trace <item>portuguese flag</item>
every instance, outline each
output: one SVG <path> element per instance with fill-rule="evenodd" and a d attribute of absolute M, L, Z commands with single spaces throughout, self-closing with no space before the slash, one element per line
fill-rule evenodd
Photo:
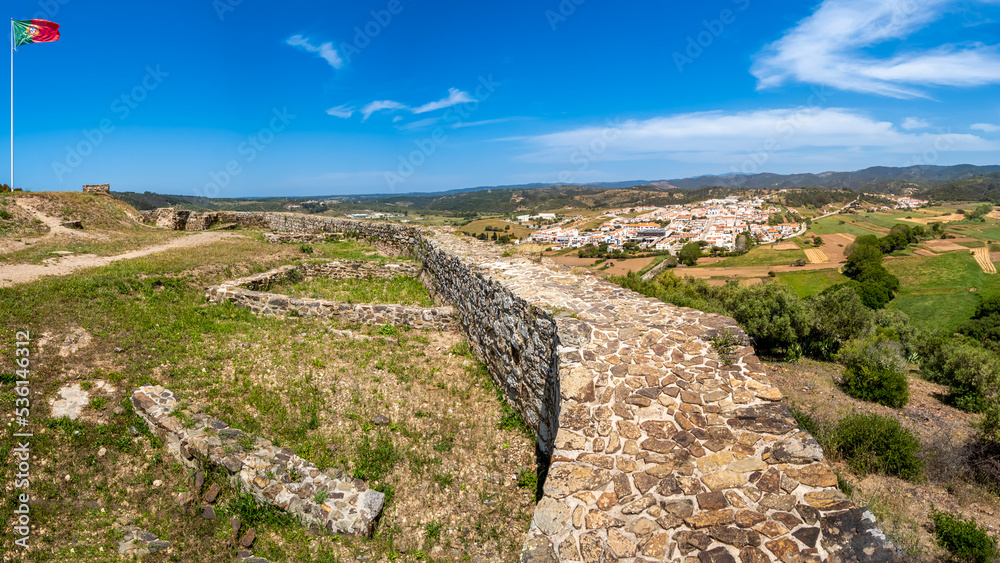
<path fill-rule="evenodd" d="M 51 42 L 60 39 L 59 25 L 50 21 L 38 19 L 31 20 L 16 20 L 12 21 L 13 26 L 15 47 L 32 43 Z"/>

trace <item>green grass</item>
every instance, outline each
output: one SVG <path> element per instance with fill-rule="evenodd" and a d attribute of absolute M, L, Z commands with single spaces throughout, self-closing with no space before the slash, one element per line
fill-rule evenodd
<path fill-rule="evenodd" d="M 301 297 L 319 298 L 351 303 L 398 304 L 432 307 L 433 302 L 426 287 L 413 277 L 398 276 L 388 280 L 342 279 L 319 278 L 294 284 L 276 284 L 270 288 L 269 292 Z"/>
<path fill-rule="evenodd" d="M 872 234 L 872 231 L 858 227 L 854 225 L 854 216 L 850 215 L 835 215 L 828 218 L 813 222 L 810 226 L 810 231 L 815 234 L 824 235 L 831 234 L 844 233 L 851 234 L 855 236 L 862 236 Z M 844 220 L 844 224 L 839 223 Z"/>
<path fill-rule="evenodd" d="M 849 278 L 841 274 L 835 269 L 824 269 L 822 270 L 817 270 L 789 273 L 781 273 L 777 275 L 777 280 L 793 289 L 800 298 L 805 298 L 818 294 L 828 287 L 849 281 Z"/>
<path fill-rule="evenodd" d="M 933 257 L 915 256 L 885 260 L 885 266 L 889 271 L 899 277 L 902 289 L 897 297 L 889 304 L 889 308 L 897 309 L 907 314 L 916 326 L 929 330 L 953 330 L 973 314 L 979 295 L 990 295 L 1000 292 L 1000 276 L 987 274 L 981 270 L 971 254 L 964 252 L 952 252 Z"/>
<path fill-rule="evenodd" d="M 976 288 L 980 291 L 1000 288 L 1000 279 L 995 275 L 985 274 L 978 265 L 971 254 L 965 251 L 948 253 L 932 257 L 916 256 L 885 260 L 884 265 L 892 273 L 898 276 L 905 293 L 920 290 L 942 290 L 967 291 L 971 288 Z"/>
<path fill-rule="evenodd" d="M 719 262 L 712 264 L 707 264 L 698 267 L 736 267 L 759 266 L 790 265 L 797 260 L 807 260 L 805 253 L 801 250 L 795 250 L 779 251 L 771 249 L 769 245 L 753 248 L 744 255 L 727 258 Z"/>
<path fill-rule="evenodd" d="M 907 315 L 914 326 L 933 332 L 942 331 L 951 333 L 963 322 L 969 319 L 974 314 L 977 303 L 976 294 L 968 292 L 960 293 L 954 292 L 935 294 L 901 294 L 888 304 L 887 308 L 901 311 Z"/>
<path fill-rule="evenodd" d="M 345 239 L 343 240 L 311 244 L 313 250 L 309 257 L 310 259 L 319 258 L 347 260 L 388 260 L 384 257 L 380 256 L 374 247 L 367 243 L 362 241 L 351 239 Z"/>

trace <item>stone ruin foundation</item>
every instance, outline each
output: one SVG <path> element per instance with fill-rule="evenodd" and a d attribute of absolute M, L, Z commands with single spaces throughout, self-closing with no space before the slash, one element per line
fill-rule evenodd
<path fill-rule="evenodd" d="M 836 477 L 817 442 L 797 425 L 739 327 L 731 318 L 666 304 L 569 268 L 500 256 L 494 245 L 461 240 L 451 234 L 405 226 L 278 213 L 231 213 L 226 218 L 248 228 L 265 228 L 281 233 L 341 233 L 357 235 L 416 258 L 436 297 L 451 304 L 473 349 L 511 405 L 518 410 L 537 436 L 539 449 L 552 462 L 522 552 L 521 562 L 649 563 L 663 561 L 749 563 L 772 561 L 888 561 L 904 555 L 883 533 L 871 513 L 840 493 Z M 734 347 L 715 345 L 722 340 L 740 342 Z"/>
<path fill-rule="evenodd" d="M 294 515 L 305 525 L 336 533 L 368 536 L 384 504 L 384 494 L 367 488 L 364 482 L 337 471 L 322 471 L 290 450 L 277 447 L 264 438 L 247 434 L 205 414 L 193 412 L 184 415 L 194 423 L 186 427 L 178 416 L 179 404 L 174 393 L 159 386 L 148 386 L 134 390 L 132 397 L 133 407 L 153 433 L 164 439 L 167 449 L 189 469 L 203 469 L 202 463 L 225 468 L 234 487 L 252 495 L 259 502 L 272 504 Z"/>
<path fill-rule="evenodd" d="M 102 184 L 100 185 L 83 185 L 82 190 L 83 193 L 99 194 L 110 195 L 110 184 Z"/>

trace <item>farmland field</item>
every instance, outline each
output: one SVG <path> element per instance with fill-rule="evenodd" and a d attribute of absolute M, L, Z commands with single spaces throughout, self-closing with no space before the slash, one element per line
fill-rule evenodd
<path fill-rule="evenodd" d="M 810 227 L 810 231 L 816 234 L 823 235 L 842 233 L 847 233 L 856 236 L 861 236 L 873 234 L 871 231 L 854 225 L 854 222 L 849 215 L 838 215 L 813 222 Z M 844 224 L 839 223 L 844 220 Z"/>
<path fill-rule="evenodd" d="M 828 287 L 849 281 L 847 277 L 832 269 L 797 272 L 781 273 L 776 277 L 778 281 L 790 287 L 800 298 L 804 298 L 818 294 Z"/>
<path fill-rule="evenodd" d="M 712 267 L 734 267 L 788 265 L 798 260 L 806 260 L 806 254 L 801 250 L 784 250 L 778 251 L 762 246 L 752 249 L 744 255 L 727 258 L 712 265 Z"/>
<path fill-rule="evenodd" d="M 485 219 L 473 221 L 464 226 L 458 227 L 459 230 L 469 233 L 475 236 L 481 233 L 485 233 L 491 237 L 494 231 L 486 231 L 486 227 L 498 228 L 497 237 L 505 234 L 519 238 L 525 238 L 529 236 L 532 231 L 525 227 L 515 224 L 509 223 L 499 218 L 495 219 Z M 509 231 L 504 231 L 507 226 L 511 227 Z"/>
<path fill-rule="evenodd" d="M 930 330 L 952 330 L 973 314 L 980 295 L 993 295 L 1000 292 L 1000 277 L 984 273 L 971 254 L 966 251 L 949 253 L 931 257 L 915 256 L 885 260 L 885 266 L 889 271 L 899 277 L 902 287 L 899 295 L 889 304 L 889 308 L 901 310 L 909 315 L 914 325 Z"/>

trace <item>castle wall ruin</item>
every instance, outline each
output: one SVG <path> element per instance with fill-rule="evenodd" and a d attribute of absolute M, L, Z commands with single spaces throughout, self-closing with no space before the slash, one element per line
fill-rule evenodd
<path fill-rule="evenodd" d="M 453 305 L 471 345 L 509 401 L 535 431 L 540 448 L 552 461 L 521 556 L 521 562 L 654 562 L 886 561 L 903 554 L 881 531 L 871 513 L 844 497 L 818 443 L 797 425 L 738 325 L 727 317 L 670 305 L 629 291 L 583 271 L 500 256 L 496 246 L 406 226 L 277 213 L 235 213 L 233 219 L 240 225 L 290 233 L 352 233 L 409 254 L 423 265 L 437 295 Z"/>

